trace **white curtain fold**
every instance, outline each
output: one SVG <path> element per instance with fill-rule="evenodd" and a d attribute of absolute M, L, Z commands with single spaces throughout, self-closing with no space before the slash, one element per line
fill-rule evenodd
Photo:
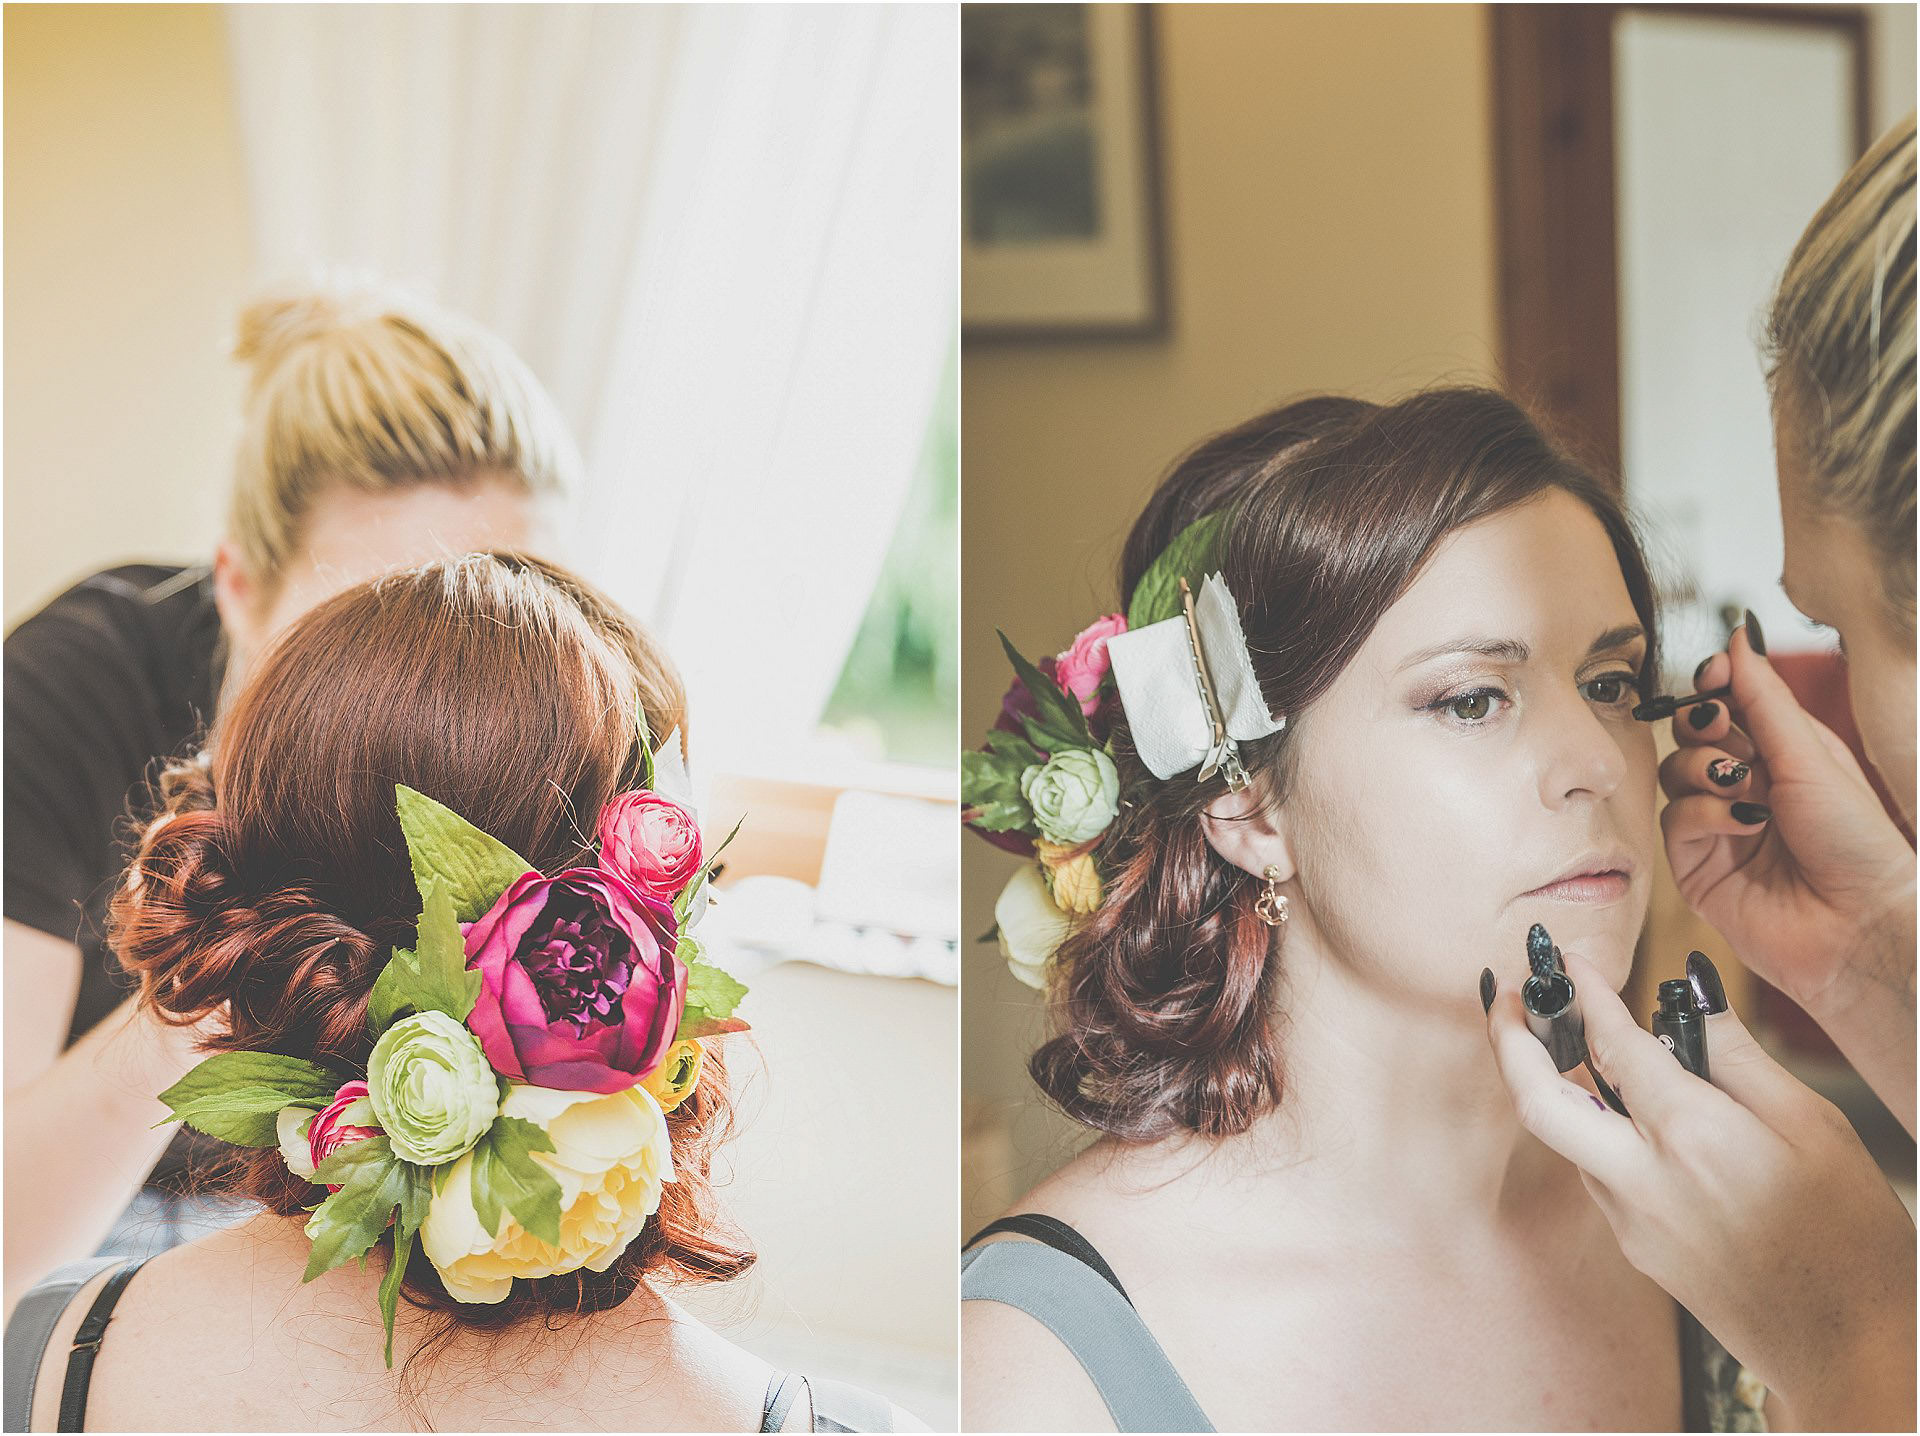
<path fill-rule="evenodd" d="M 662 635 L 689 678 L 702 765 L 777 769 L 802 754 L 858 627 L 919 458 L 957 315 L 957 11 L 940 5 L 400 6 L 233 6 L 226 11 L 262 280 L 279 279 L 319 264 L 367 269 L 410 281 L 503 334 L 546 382 L 579 438 L 589 474 L 564 555 Z"/>

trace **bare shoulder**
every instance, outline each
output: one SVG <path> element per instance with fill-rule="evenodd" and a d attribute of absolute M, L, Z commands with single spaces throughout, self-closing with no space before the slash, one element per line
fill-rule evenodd
<path fill-rule="evenodd" d="M 1109 1431 L 1116 1429 L 1103 1400 L 1076 1358 L 1045 1326 L 1016 1308 L 989 1299 L 963 1302 L 961 1329 L 962 1353 L 962 1427 L 969 1431 Z"/>

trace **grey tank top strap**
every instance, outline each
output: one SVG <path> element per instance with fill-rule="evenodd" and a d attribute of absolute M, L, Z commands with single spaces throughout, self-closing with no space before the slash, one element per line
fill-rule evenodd
<path fill-rule="evenodd" d="M 1101 1395 L 1119 1431 L 1212 1432 L 1214 1428 L 1165 1353 L 1126 1297 L 1084 1261 L 1036 1241 L 1014 1240 L 976 1245 L 962 1255 L 962 1300 L 994 1300 L 1023 1311 L 1048 1328 L 1077 1359 Z"/>
<path fill-rule="evenodd" d="M 76 1294 L 104 1270 L 124 1264 L 126 1257 L 93 1257 L 59 1267 L 22 1296 L 6 1324 L 4 1342 L 4 1423 L 6 1433 L 29 1431 L 38 1375 L 53 1331 Z"/>

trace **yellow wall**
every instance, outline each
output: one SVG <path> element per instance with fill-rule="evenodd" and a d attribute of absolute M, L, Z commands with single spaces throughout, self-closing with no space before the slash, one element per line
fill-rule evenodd
<path fill-rule="evenodd" d="M 1163 341 L 968 345 L 963 360 L 963 733 L 973 738 L 991 722 L 1008 673 L 993 630 L 998 624 L 1032 656 L 1062 647 L 1085 621 L 1116 606 L 1112 575 L 1121 540 L 1157 477 L 1177 454 L 1209 434 L 1303 390 L 1339 390 L 1379 399 L 1444 378 L 1487 379 L 1498 361 L 1488 19 L 1482 6 L 1178 6 L 1157 11 L 1162 172 L 1173 329 Z M 966 1083 L 979 1128 L 968 1133 L 974 1164 L 962 1193 L 970 1220 L 1016 1194 L 1069 1151 L 1073 1129 L 1030 1106 L 1023 1062 L 1038 1033 L 1037 1005 L 986 944 L 969 951 L 964 990 Z M 1012 862 L 971 838 L 966 851 L 964 933 L 983 933 Z M 1010 1133 L 994 1118 L 1020 1113 Z"/>
<path fill-rule="evenodd" d="M 212 6 L 28 6 L 5 9 L 5 621 L 8 628 L 71 581 L 115 560 L 205 557 L 220 527 L 240 397 L 240 375 L 222 349 L 248 285 L 250 252 L 240 154 L 220 12 Z"/>

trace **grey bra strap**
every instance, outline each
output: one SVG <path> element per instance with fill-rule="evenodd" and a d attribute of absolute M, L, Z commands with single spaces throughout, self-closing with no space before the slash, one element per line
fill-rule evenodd
<path fill-rule="evenodd" d="M 29 1431 L 38 1374 L 52 1333 L 77 1292 L 107 1268 L 123 1264 L 125 1257 L 97 1257 L 61 1266 L 22 1295 L 6 1324 L 4 1340 L 4 1423 L 6 1433 Z"/>
<path fill-rule="evenodd" d="M 1210 1432 L 1214 1429 L 1176 1369 L 1130 1303 L 1089 1266 L 1059 1250 L 1035 1242 L 1020 1240 L 977 1245 L 962 1256 L 962 1300 L 993 1300 L 1017 1308 L 1047 1327 L 1078 1360 L 1104 1401 L 1119 1431 Z"/>

